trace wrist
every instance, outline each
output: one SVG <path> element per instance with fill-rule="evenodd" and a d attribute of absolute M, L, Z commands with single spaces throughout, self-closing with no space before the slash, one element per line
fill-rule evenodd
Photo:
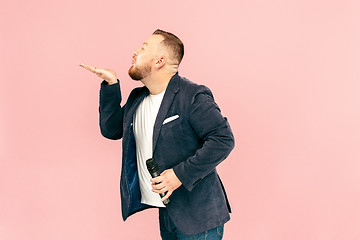
<path fill-rule="evenodd" d="M 118 82 L 117 79 L 114 81 L 108 81 L 108 85 L 110 85 L 114 84 Z"/>

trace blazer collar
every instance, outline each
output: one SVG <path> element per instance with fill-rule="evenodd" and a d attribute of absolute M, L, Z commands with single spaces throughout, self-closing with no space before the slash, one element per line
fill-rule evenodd
<path fill-rule="evenodd" d="M 178 70 L 172 77 L 169 82 L 167 87 L 166 91 L 173 91 L 171 92 L 177 93 L 179 89 L 179 81 L 180 77 L 178 73 Z"/>

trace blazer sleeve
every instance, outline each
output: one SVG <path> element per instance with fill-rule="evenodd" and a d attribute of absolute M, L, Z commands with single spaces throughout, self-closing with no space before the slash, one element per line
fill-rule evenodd
<path fill-rule="evenodd" d="M 189 122 L 191 126 L 196 133 L 203 141 L 202 147 L 197 150 L 194 155 L 184 161 L 173 167 L 174 172 L 187 190 L 192 191 L 196 184 L 215 169 L 215 167 L 227 157 L 235 146 L 234 136 L 226 117 L 223 117 L 218 106 L 215 102 L 211 92 L 206 86 L 201 86 L 201 90 L 196 93 L 192 99 Z"/>
<path fill-rule="evenodd" d="M 121 107 L 120 104 L 122 99 L 119 80 L 117 78 L 117 83 L 109 85 L 104 79 L 101 83 L 99 98 L 99 122 L 101 133 L 104 137 L 110 139 L 114 140 L 122 138 L 123 130 L 123 121 L 124 107 Z"/>

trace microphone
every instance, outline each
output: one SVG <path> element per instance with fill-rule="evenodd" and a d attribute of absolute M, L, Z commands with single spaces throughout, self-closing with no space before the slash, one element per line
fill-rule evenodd
<path fill-rule="evenodd" d="M 146 161 L 147 168 L 149 172 L 153 179 L 154 178 L 161 175 L 157 164 L 155 160 L 156 159 L 151 158 Z M 169 198 L 168 198 L 163 201 L 164 205 L 170 204 L 168 203 L 170 202 Z M 161 198 L 163 198 L 166 194 L 167 192 L 163 193 L 160 193 Z M 157 184 L 159 183 L 154 183 Z"/>

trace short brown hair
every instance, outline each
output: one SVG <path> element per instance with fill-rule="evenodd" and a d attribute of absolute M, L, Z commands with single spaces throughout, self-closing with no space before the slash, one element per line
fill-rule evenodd
<path fill-rule="evenodd" d="M 159 34 L 157 35 L 162 35 L 164 38 L 161 43 L 165 46 L 172 50 L 173 56 L 177 62 L 178 66 L 182 60 L 184 53 L 184 46 L 182 42 L 178 37 L 173 34 L 165 31 L 158 29 L 152 34 L 154 35 Z"/>

